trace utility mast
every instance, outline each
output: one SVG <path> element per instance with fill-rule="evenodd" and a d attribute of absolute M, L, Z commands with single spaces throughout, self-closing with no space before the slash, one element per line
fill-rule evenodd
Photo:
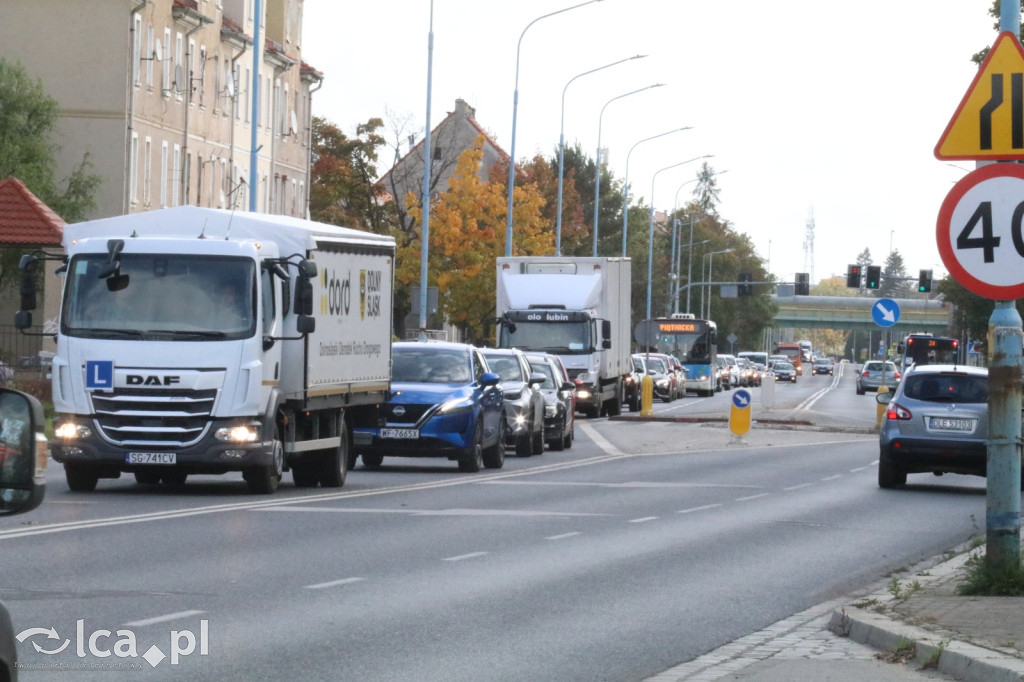
<path fill-rule="evenodd" d="M 814 269 L 814 224 L 813 207 L 810 206 L 806 223 L 805 237 L 803 245 L 804 255 L 804 271 L 808 273 L 810 282 L 815 282 Z"/>

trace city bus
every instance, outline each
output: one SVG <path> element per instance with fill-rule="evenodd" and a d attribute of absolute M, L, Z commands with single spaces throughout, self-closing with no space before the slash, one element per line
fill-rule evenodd
<path fill-rule="evenodd" d="M 928 364 L 962 364 L 958 339 L 922 333 L 915 333 L 905 337 L 902 343 L 897 346 L 897 355 L 901 360 L 901 368 L 904 372 L 913 364 L 923 365 Z"/>
<path fill-rule="evenodd" d="M 647 351 L 668 354 L 676 357 L 687 370 L 686 389 L 703 396 L 713 396 L 717 386 L 717 326 L 714 321 L 695 318 L 693 314 L 677 313 L 670 317 L 644 320 L 637 325 L 634 335 L 639 345 L 639 352 Z"/>

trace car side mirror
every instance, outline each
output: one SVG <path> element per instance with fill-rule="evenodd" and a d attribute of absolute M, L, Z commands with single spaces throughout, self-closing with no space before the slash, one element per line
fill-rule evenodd
<path fill-rule="evenodd" d="M 534 372 L 529 375 L 528 382 L 529 385 L 533 386 L 543 384 L 546 378 L 542 373 Z"/>
<path fill-rule="evenodd" d="M 45 474 L 48 454 L 43 407 L 39 401 L 31 395 L 10 389 L 0 389 L 0 453 L 5 464 L 0 469 L 0 514 L 7 515 L 27 512 L 39 506 L 45 496 Z"/>
<path fill-rule="evenodd" d="M 887 405 L 891 402 L 893 395 L 891 392 L 881 392 L 876 395 L 875 399 L 877 403 L 883 405 Z"/>
<path fill-rule="evenodd" d="M 487 387 L 496 386 L 500 382 L 500 378 L 498 374 L 490 372 L 485 372 L 482 376 L 480 382 L 481 386 Z"/>
<path fill-rule="evenodd" d="M 575 388 L 575 384 L 569 381 L 565 381 L 560 385 L 560 390 L 565 391 L 573 391 Z"/>

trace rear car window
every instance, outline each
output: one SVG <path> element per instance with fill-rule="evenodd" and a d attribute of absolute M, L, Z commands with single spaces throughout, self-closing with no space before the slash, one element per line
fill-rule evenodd
<path fill-rule="evenodd" d="M 933 374 L 911 375 L 905 378 L 904 392 L 906 396 L 913 399 L 931 402 L 988 403 L 988 376 L 981 376 L 957 374 Z"/>

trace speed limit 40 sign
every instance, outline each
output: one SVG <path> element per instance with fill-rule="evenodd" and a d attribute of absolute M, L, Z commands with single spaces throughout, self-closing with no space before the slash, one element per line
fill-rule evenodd
<path fill-rule="evenodd" d="M 996 300 L 1011 300 L 1024 297 L 1024 166 L 1011 163 L 996 163 L 973 171 L 959 181 L 943 201 L 937 220 L 937 245 L 944 264 L 951 276 L 964 287 L 977 295 Z"/>

